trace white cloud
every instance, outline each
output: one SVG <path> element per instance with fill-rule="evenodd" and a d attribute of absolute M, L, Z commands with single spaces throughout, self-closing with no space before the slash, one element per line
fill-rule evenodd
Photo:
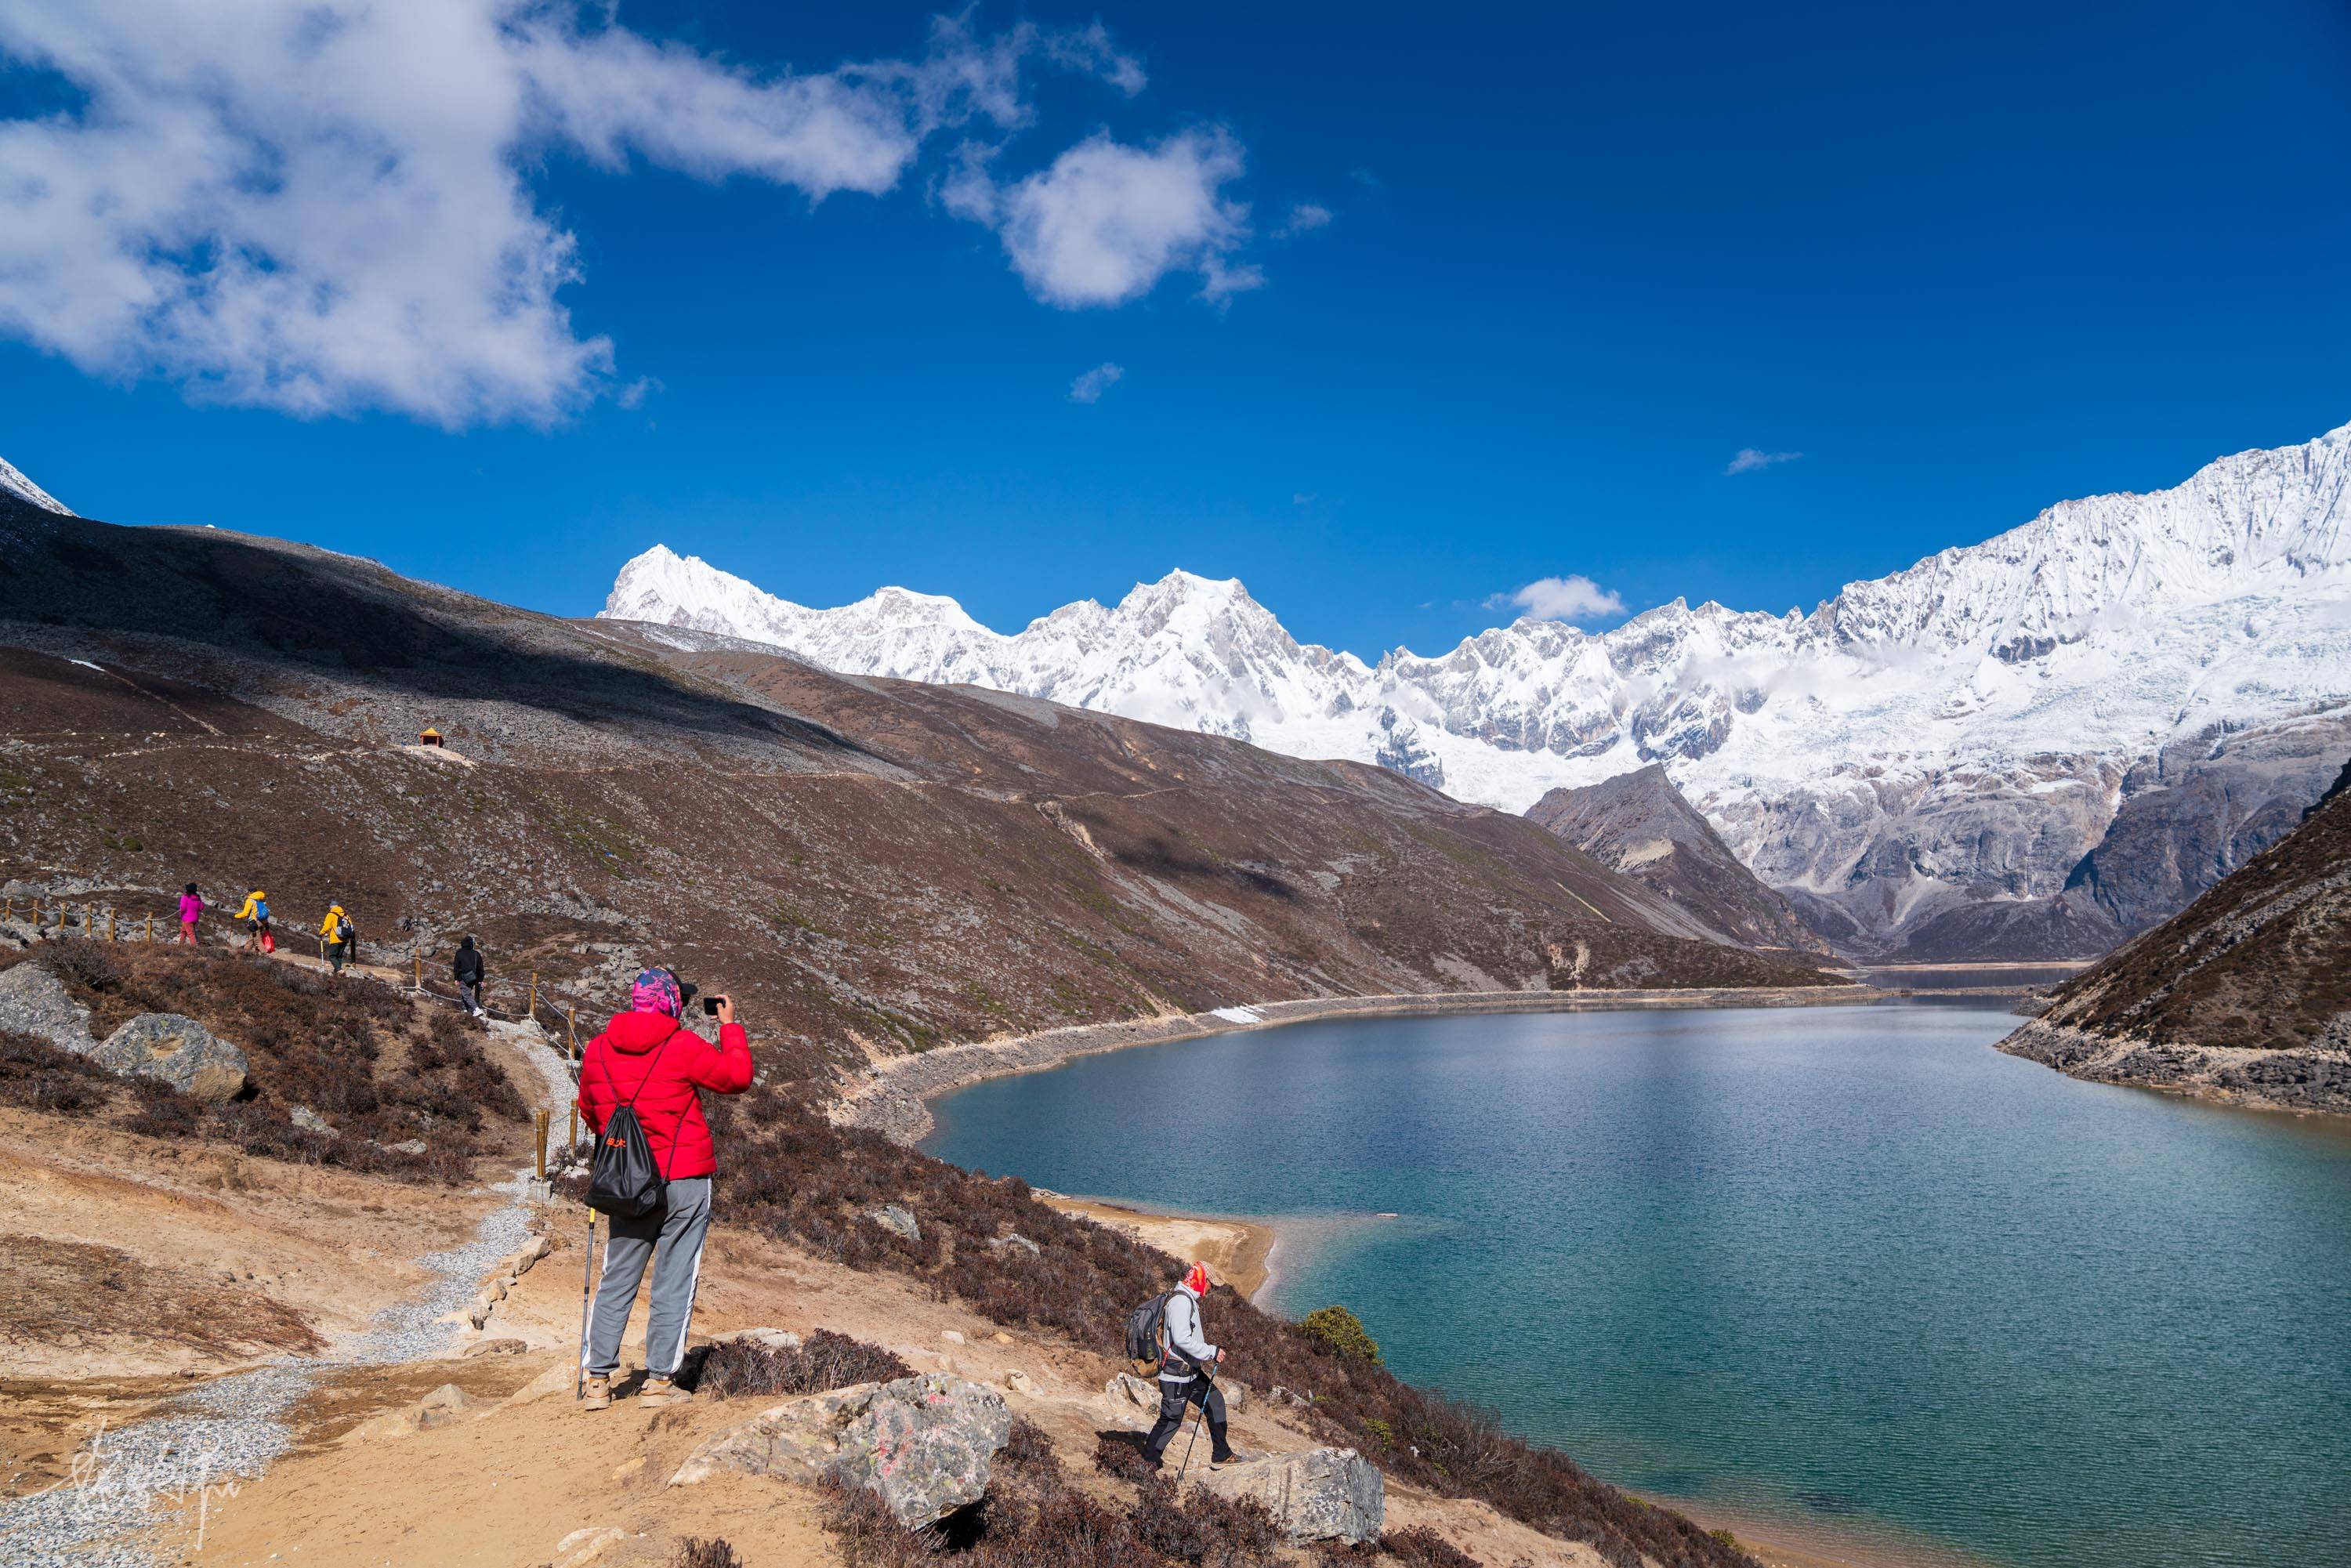
<path fill-rule="evenodd" d="M 1332 223 L 1333 215 L 1330 209 L 1317 204 L 1301 203 L 1292 205 L 1287 217 L 1275 232 L 1277 238 L 1292 238 L 1322 229 Z"/>
<path fill-rule="evenodd" d="M 1751 447 L 1739 449 L 1725 469 L 1726 475 L 1736 475 L 1757 470 L 1799 459 L 1803 455 L 1801 452 L 1768 452 Z"/>
<path fill-rule="evenodd" d="M 1534 618 L 1572 622 L 1623 614 L 1626 606 L 1614 591 L 1604 590 L 1590 579 L 1578 574 L 1541 579 L 1507 594 L 1497 594 L 1488 601 L 1489 607 L 1514 606 Z"/>
<path fill-rule="evenodd" d="M 1069 395 L 1071 401 L 1086 404 L 1097 403 L 1107 389 L 1123 378 L 1124 372 L 1122 366 L 1107 361 L 1081 374 L 1071 382 Z"/>
<path fill-rule="evenodd" d="M 1262 274 L 1233 258 L 1249 236 L 1247 205 L 1223 199 L 1220 189 L 1243 171 L 1242 149 L 1227 132 L 1216 128 L 1181 132 L 1146 149 L 1126 145 L 1101 133 L 1061 154 L 1049 167 L 1009 184 L 996 183 L 987 166 L 993 151 L 967 144 L 957 171 L 942 191 L 948 211 L 996 228 L 1015 267 L 1038 299 L 1066 308 L 1121 304 L 1148 292 L 1170 271 L 1197 272 L 1203 297 L 1215 301 L 1263 283 Z"/>
<path fill-rule="evenodd" d="M 1030 118 L 1020 73 L 1033 60 L 1092 73 L 1131 94 L 1144 78 L 1100 26 L 1060 34 L 1024 25 L 986 38 L 943 17 L 921 57 L 852 64 L 816 73 L 758 72 L 618 26 L 608 5 L 543 0 L 12 0 L 0 9 L 0 53 L 61 76 L 79 95 L 69 110 L 0 121 L 0 329 L 110 377 L 164 374 L 201 397 L 314 415 L 381 407 L 452 426 L 487 419 L 552 420 L 611 385 L 612 344 L 576 329 L 560 292 L 580 277 L 574 242 L 530 191 L 527 178 L 547 153 L 570 152 L 617 171 L 637 159 L 711 181 L 739 173 L 823 196 L 892 190 L 934 133 L 980 120 L 1010 130 Z"/>

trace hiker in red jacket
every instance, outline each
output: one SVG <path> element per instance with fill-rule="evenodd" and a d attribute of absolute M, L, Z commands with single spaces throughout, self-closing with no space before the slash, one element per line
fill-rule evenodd
<path fill-rule="evenodd" d="M 617 1015 L 583 1051 L 578 1102 L 582 1117 L 600 1135 L 616 1109 L 632 1104 L 665 1184 L 663 1206 L 637 1219 L 611 1216 L 604 1262 L 583 1357 L 586 1409 L 607 1409 L 626 1324 L 649 1259 L 653 1265 L 646 1343 L 647 1377 L 639 1395 L 646 1405 L 667 1405 L 689 1396 L 673 1382 L 685 1348 L 709 1211 L 716 1153 L 696 1090 L 732 1095 L 749 1086 L 754 1070 L 747 1037 L 726 996 L 711 998 L 721 1028 L 716 1047 L 678 1022 L 685 994 L 674 971 L 652 967 L 636 977 L 630 1010 Z"/>

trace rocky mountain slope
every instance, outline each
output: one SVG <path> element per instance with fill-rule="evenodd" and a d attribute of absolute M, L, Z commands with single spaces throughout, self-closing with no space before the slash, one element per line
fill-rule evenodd
<path fill-rule="evenodd" d="M 0 689 L 12 722 L 0 740 L 0 869 L 17 904 L 33 894 L 159 913 L 190 878 L 218 896 L 266 888 L 288 936 L 338 899 L 354 914 L 369 957 L 444 953 L 461 930 L 480 934 L 510 1002 L 532 973 L 582 1007 L 609 1005 L 622 977 L 654 958 L 743 992 L 768 1034 L 796 1040 L 800 1069 L 1053 1026 L 1293 997 L 1458 989 L 1778 983 L 1812 977 L 1794 965 L 1694 939 L 1670 902 L 1516 817 L 1465 803 L 1369 764 L 1307 762 L 1216 737 L 991 692 L 833 675 L 767 647 L 696 632 L 533 615 L 404 579 L 359 559 L 208 529 L 112 528 L 0 499 Z M 428 723 L 447 735 L 448 750 L 408 745 Z"/>
<path fill-rule="evenodd" d="M 1810 612 L 1772 615 L 1674 601 L 1601 634 L 1531 619 L 1483 632 L 1434 659 L 1397 649 L 1376 664 L 1295 640 L 1238 584 L 1175 572 L 1112 606 L 1068 604 L 1009 636 L 978 624 L 952 600 L 891 588 L 838 610 L 810 610 L 657 546 L 622 569 L 604 615 L 770 642 L 841 673 L 967 683 L 1242 738 L 1296 756 L 1377 761 L 1469 800 L 1520 810 L 1545 793 L 1659 763 L 1746 864 L 1849 953 L 1892 957 L 2089 956 L 2167 914 L 2258 851 L 2324 788 L 2351 735 L 2351 548 L 2345 528 L 2351 426 L 2301 445 L 2222 457 L 2171 490 L 2070 500 L 1981 545 L 1946 550 L 1887 578 L 1851 584 Z"/>
<path fill-rule="evenodd" d="M 2247 864 L 2214 885 L 2181 912 L 2063 986 L 2049 1011 L 2002 1043 L 2002 1049 L 2090 1079 L 2169 1088 L 2297 1108 L 2351 1112 L 2351 765 L 2345 766 L 2333 786 L 2302 822 Z"/>
<path fill-rule="evenodd" d="M 1552 789 L 1526 813 L 1530 819 L 1599 861 L 1656 889 L 1698 923 L 1696 934 L 1745 946 L 1784 950 L 1818 959 L 1831 956 L 1827 944 L 1802 924 L 1787 904 L 1740 862 L 1712 827 L 1675 788 L 1661 763 L 1652 765 L 1579 789 Z"/>

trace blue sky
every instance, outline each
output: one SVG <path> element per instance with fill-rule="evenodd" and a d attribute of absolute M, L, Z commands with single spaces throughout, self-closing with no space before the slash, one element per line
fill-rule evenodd
<path fill-rule="evenodd" d="M 2168 486 L 2219 453 L 2306 439 L 2350 419 L 2351 12 L 2314 0 L 2209 6 L 1187 7 L 978 9 L 939 34 L 927 9 L 874 4 L 782 19 L 769 6 L 622 3 L 616 20 L 512 0 L 440 0 L 465 23 L 434 35 L 321 40 L 315 7 L 251 0 L 234 25 L 152 0 L 20 0 L 0 18 L 0 453 L 89 516 L 232 526 L 373 555 L 402 570 L 540 610 L 592 612 L 622 559 L 660 539 L 808 603 L 841 603 L 887 581 L 954 595 L 998 627 L 1181 567 L 1241 579 L 1300 635 L 1374 654 L 1400 643 L 1430 652 L 1513 612 L 1489 604 L 1535 580 L 1582 575 L 1635 611 L 1677 594 L 1775 612 L 2012 525 L 2065 496 Z M 224 90 L 197 69 L 212 47 L 249 76 Z M 1740 451 L 1802 455 L 1726 473 Z M 520 253 L 556 281 L 500 273 Z M 510 123 L 486 108 L 522 80 Z M 104 222 L 68 206 L 104 193 Z"/>

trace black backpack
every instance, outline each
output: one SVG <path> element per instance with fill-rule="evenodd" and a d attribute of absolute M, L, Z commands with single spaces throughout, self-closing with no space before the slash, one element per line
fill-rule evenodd
<path fill-rule="evenodd" d="M 666 1178 L 653 1156 L 640 1120 L 634 1115 L 633 1103 L 653 1075 L 668 1040 L 657 1051 L 634 1096 L 613 1112 L 599 1138 L 591 1164 L 590 1186 L 586 1199 L 588 1206 L 615 1218 L 639 1218 L 664 1207 Z M 611 1073 L 608 1055 L 606 1069 L 608 1083 L 617 1092 L 617 1084 Z"/>
<path fill-rule="evenodd" d="M 1125 1353 L 1138 1375 L 1154 1376 L 1160 1368 L 1163 1356 L 1165 1305 L 1174 1292 L 1170 1291 L 1156 1296 L 1134 1310 L 1127 1319 L 1124 1334 Z"/>

